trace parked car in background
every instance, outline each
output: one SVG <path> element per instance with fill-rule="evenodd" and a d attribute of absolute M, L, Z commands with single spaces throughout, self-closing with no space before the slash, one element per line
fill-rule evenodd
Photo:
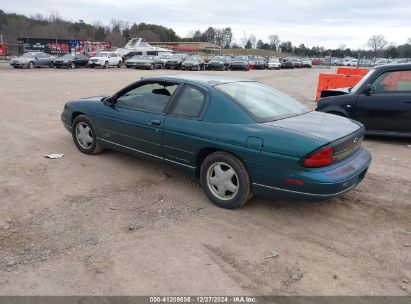
<path fill-rule="evenodd" d="M 80 54 L 66 54 L 53 60 L 53 66 L 57 68 L 70 68 L 72 69 L 80 67 L 87 67 L 88 65 L 89 58 L 87 56 Z"/>
<path fill-rule="evenodd" d="M 189 56 L 183 61 L 182 66 L 182 70 L 205 70 L 205 63 L 203 59 L 199 56 Z"/>
<path fill-rule="evenodd" d="M 352 58 L 348 59 L 346 59 L 343 64 L 345 66 L 357 66 L 358 62 L 358 59 Z"/>
<path fill-rule="evenodd" d="M 181 69 L 182 67 L 182 65 L 183 61 L 189 56 L 186 54 L 173 54 L 166 62 L 164 67 L 167 69 Z"/>
<path fill-rule="evenodd" d="M 232 64 L 231 65 L 231 70 L 240 70 L 249 71 L 250 67 L 249 66 L 249 61 L 247 56 L 236 56 L 233 60 Z"/>
<path fill-rule="evenodd" d="M 312 57 L 311 62 L 313 66 L 324 65 L 326 64 L 325 60 L 321 58 L 313 58 Z"/>
<path fill-rule="evenodd" d="M 288 59 L 292 62 L 294 68 L 302 68 L 302 60 L 297 58 L 292 58 Z"/>
<path fill-rule="evenodd" d="M 171 55 L 172 57 L 172 53 L 161 53 L 163 54 L 159 54 L 160 60 L 162 63 L 162 67 L 164 67 L 167 60 L 170 59 Z"/>
<path fill-rule="evenodd" d="M 302 67 L 305 68 L 312 68 L 312 63 L 310 59 L 309 58 L 306 58 L 302 59 Z"/>
<path fill-rule="evenodd" d="M 266 58 L 264 58 L 260 56 L 256 57 L 254 57 L 254 69 L 266 69 L 267 67 L 267 63 L 265 59 Z"/>
<path fill-rule="evenodd" d="M 334 66 L 342 66 L 344 62 L 343 59 L 337 58 L 333 59 L 332 58 L 331 64 Z"/>
<path fill-rule="evenodd" d="M 208 62 L 207 67 L 208 70 L 229 70 L 230 66 L 230 63 L 225 56 L 215 56 Z"/>
<path fill-rule="evenodd" d="M 268 69 L 280 69 L 281 67 L 281 63 L 279 59 L 280 58 L 270 58 L 268 62 Z"/>
<path fill-rule="evenodd" d="M 367 133 L 379 135 L 411 136 L 411 64 L 403 64 L 393 65 L 389 64 L 371 69 L 368 74 L 361 79 L 353 88 L 345 88 L 323 91 L 317 105 L 317 111 L 325 112 L 354 119 L 364 124 Z"/>
<path fill-rule="evenodd" d="M 372 65 L 371 60 L 367 59 L 361 59 L 359 63 L 359 66 L 362 67 L 371 67 Z"/>
<path fill-rule="evenodd" d="M 365 128 L 356 121 L 310 110 L 294 99 L 271 87 L 261 83 L 244 79 L 207 75 L 184 74 L 178 75 L 149 77 L 131 84 L 112 95 L 73 100 L 65 104 L 61 117 L 64 126 L 72 134 L 73 140 L 79 151 L 85 154 L 97 154 L 105 148 L 125 152 L 163 162 L 187 174 L 198 178 L 207 197 L 219 207 L 230 209 L 237 208 L 249 201 L 254 194 L 277 198 L 284 197 L 302 200 L 324 200 L 341 194 L 354 188 L 363 180 L 371 161 L 370 153 L 361 146 Z"/>
<path fill-rule="evenodd" d="M 27 52 L 21 56 L 13 59 L 10 61 L 10 65 L 14 67 L 15 68 L 28 68 L 30 69 L 42 67 L 52 67 L 53 65 L 53 61 L 55 57 L 43 52 Z"/>
<path fill-rule="evenodd" d="M 90 58 L 88 64 L 90 68 L 99 67 L 108 68 L 111 66 L 116 66 L 119 68 L 121 67 L 123 62 L 121 56 L 116 52 L 112 52 L 103 51 L 99 52 L 94 56 Z"/>
<path fill-rule="evenodd" d="M 147 69 L 152 70 L 157 68 L 161 69 L 162 67 L 162 62 L 159 56 L 145 55 L 136 55 L 131 58 L 125 61 L 124 64 L 127 68 L 143 69 Z"/>
<path fill-rule="evenodd" d="M 283 58 L 281 61 L 281 69 L 294 69 L 294 67 L 293 62 L 286 58 Z"/>

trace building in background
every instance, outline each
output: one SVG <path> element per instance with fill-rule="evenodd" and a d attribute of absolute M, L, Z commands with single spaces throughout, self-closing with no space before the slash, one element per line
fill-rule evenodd
<path fill-rule="evenodd" d="M 199 53 L 208 54 L 220 54 L 221 48 L 217 45 L 213 43 L 205 42 L 150 42 L 151 46 L 156 46 L 173 50 L 176 53 L 182 53 L 201 54 Z"/>
<path fill-rule="evenodd" d="M 19 46 L 19 52 L 22 53 L 33 51 L 39 51 L 55 55 L 70 53 L 80 53 L 86 55 L 93 56 L 99 51 L 111 51 L 111 42 L 105 41 L 90 41 L 84 40 L 62 39 L 34 38 L 21 37 L 17 39 Z"/>

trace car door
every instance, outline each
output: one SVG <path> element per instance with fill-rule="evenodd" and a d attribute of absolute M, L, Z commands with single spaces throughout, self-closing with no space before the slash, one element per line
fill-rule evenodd
<path fill-rule="evenodd" d="M 372 131 L 411 132 L 411 70 L 397 70 L 385 72 L 378 76 L 370 85 L 367 89 L 358 96 L 355 112 L 355 118 L 364 124 L 366 129 Z"/>
<path fill-rule="evenodd" d="M 144 82 L 123 91 L 115 99 L 115 103 L 111 105 L 107 105 L 103 114 L 96 118 L 96 125 L 102 141 L 114 145 L 133 151 L 156 157 L 162 158 L 162 140 L 163 124 L 165 116 L 165 111 L 174 93 L 178 87 L 178 83 L 166 82 Z"/>
<path fill-rule="evenodd" d="M 116 65 L 118 64 L 119 58 L 116 53 L 110 53 L 109 56 L 109 64 L 112 65 Z"/>
<path fill-rule="evenodd" d="M 209 98 L 206 89 L 186 83 L 181 90 L 176 100 L 173 104 L 164 122 L 163 135 L 163 151 L 165 160 L 177 166 L 181 169 L 183 167 L 191 169 L 195 169 L 196 159 L 196 152 L 198 149 L 198 139 L 195 135 L 204 127 L 201 120 Z"/>
<path fill-rule="evenodd" d="M 50 64 L 51 60 L 51 56 L 49 54 L 45 53 L 41 53 L 39 58 L 40 64 L 41 66 L 48 67 Z"/>
<path fill-rule="evenodd" d="M 43 53 L 37 53 L 35 56 L 35 65 L 38 67 L 43 67 L 44 65 L 45 60 L 44 55 Z"/>

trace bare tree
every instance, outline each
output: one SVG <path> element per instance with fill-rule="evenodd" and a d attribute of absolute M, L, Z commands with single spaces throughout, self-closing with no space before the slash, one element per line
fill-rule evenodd
<path fill-rule="evenodd" d="M 388 43 L 382 35 L 375 35 L 371 37 L 370 37 L 367 43 L 368 48 L 369 47 L 376 53 L 384 48 Z"/>
<path fill-rule="evenodd" d="M 270 35 L 268 36 L 269 42 L 269 46 L 270 44 L 271 49 L 276 50 L 278 50 L 278 48 L 281 42 L 278 35 L 274 34 L 276 35 L 272 34 L 274 35 Z"/>
<path fill-rule="evenodd" d="M 251 42 L 252 48 L 255 48 L 256 46 L 257 39 L 255 35 L 256 34 L 251 34 L 249 37 L 249 41 Z"/>

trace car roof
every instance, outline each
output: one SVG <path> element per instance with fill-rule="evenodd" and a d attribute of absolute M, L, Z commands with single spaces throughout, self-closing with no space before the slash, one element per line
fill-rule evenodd
<path fill-rule="evenodd" d="M 388 64 L 376 67 L 375 69 L 379 70 L 384 70 L 401 69 L 411 69 L 411 63 L 398 63 L 396 64 Z"/>
<path fill-rule="evenodd" d="M 236 82 L 252 82 L 253 80 L 244 79 L 240 78 L 225 76 L 212 75 L 202 74 L 176 74 L 174 75 L 155 76 L 144 78 L 144 80 L 148 80 L 152 79 L 159 80 L 157 79 L 166 80 L 180 80 L 193 82 L 201 84 L 204 84 L 212 86 L 220 84 Z"/>

